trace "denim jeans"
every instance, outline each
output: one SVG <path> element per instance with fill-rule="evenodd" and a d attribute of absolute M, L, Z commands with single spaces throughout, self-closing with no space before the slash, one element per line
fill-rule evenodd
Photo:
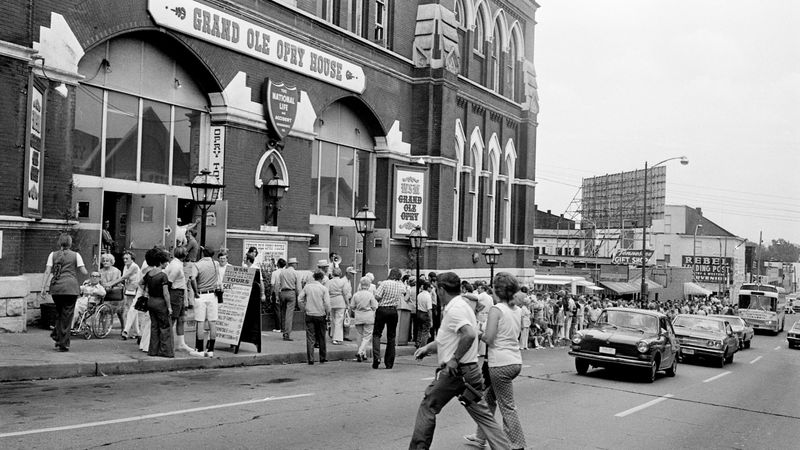
<path fill-rule="evenodd" d="M 319 342 L 319 357 L 321 362 L 326 361 L 327 356 L 326 347 L 325 331 L 326 325 L 326 320 L 325 316 L 315 316 L 305 315 L 306 333 L 307 361 L 312 363 L 314 360 L 314 348 L 315 342 Z"/>
<path fill-rule="evenodd" d="M 411 441 L 409 445 L 409 450 L 429 449 L 432 443 L 436 422 L 436 416 L 451 399 L 460 395 L 465 390 L 465 381 L 478 391 L 483 391 L 483 382 L 480 370 L 477 363 L 473 363 L 459 366 L 461 376 L 451 377 L 446 370 L 438 370 L 434 379 L 426 389 L 424 397 L 419 407 Z M 468 413 L 476 423 L 479 429 L 485 435 L 491 449 L 510 449 L 510 443 L 504 431 L 495 420 L 485 399 L 464 406 Z"/>
<path fill-rule="evenodd" d="M 384 359 L 385 368 L 392 368 L 394 363 L 395 357 L 396 337 L 398 318 L 397 308 L 393 307 L 377 307 L 373 332 L 373 366 L 378 366 L 380 359 L 381 339 L 384 328 L 386 328 L 387 336 L 387 341 Z"/>

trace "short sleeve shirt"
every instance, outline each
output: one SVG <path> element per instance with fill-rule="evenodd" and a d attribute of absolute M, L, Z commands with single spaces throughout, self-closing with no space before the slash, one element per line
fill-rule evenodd
<path fill-rule="evenodd" d="M 167 277 L 171 284 L 172 289 L 186 289 L 186 279 L 184 271 L 183 262 L 176 258 L 173 258 L 166 267 L 164 271 L 166 273 Z"/>
<path fill-rule="evenodd" d="M 436 337 L 438 358 L 439 364 L 444 364 L 453 357 L 458 346 L 459 338 L 457 333 L 463 326 L 468 325 L 477 331 L 477 322 L 473 308 L 469 303 L 460 296 L 455 296 L 445 307 L 439 330 Z M 478 342 L 476 337 L 469 350 L 463 356 L 459 362 L 466 363 L 477 362 L 478 358 Z"/>

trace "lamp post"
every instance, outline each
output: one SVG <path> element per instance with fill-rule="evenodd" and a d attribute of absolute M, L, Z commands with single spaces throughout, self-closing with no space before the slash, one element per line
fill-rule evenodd
<path fill-rule="evenodd" d="M 362 234 L 363 245 L 362 254 L 362 277 L 366 275 L 367 235 L 374 231 L 374 225 L 377 218 L 365 205 L 355 216 L 351 218 L 355 223 L 356 231 L 360 234 Z"/>
<path fill-rule="evenodd" d="M 414 323 L 414 333 L 415 339 L 419 329 L 418 304 L 418 299 L 420 288 L 420 263 L 419 265 L 420 254 L 425 246 L 428 237 L 426 232 L 418 225 L 408 235 L 411 247 L 411 248 L 415 250 L 416 268 L 416 277 L 415 285 L 416 289 Z"/>
<path fill-rule="evenodd" d="M 490 280 L 489 285 L 493 288 L 494 267 L 497 263 L 498 257 L 503 254 L 494 246 L 490 246 L 483 254 L 485 258 L 485 262 L 490 266 Z"/>
<path fill-rule="evenodd" d="M 277 226 L 277 219 L 278 203 L 290 186 L 281 178 L 277 174 L 266 183 L 266 187 L 264 191 L 264 194 L 270 202 L 267 204 L 265 221 L 268 225 L 272 221 L 272 225 Z"/>
<path fill-rule="evenodd" d="M 647 298 L 646 269 L 646 248 L 647 226 L 647 217 L 648 173 L 649 171 L 647 162 L 645 162 L 644 175 L 643 203 L 642 222 L 642 233 L 641 280 L 641 300 L 646 302 Z M 690 162 L 686 156 L 680 156 L 666 159 L 652 166 L 651 169 L 672 160 L 680 160 L 681 165 L 686 165 Z"/>
<path fill-rule="evenodd" d="M 212 175 L 206 167 L 189 183 L 184 184 L 190 188 L 194 203 L 201 209 L 201 236 L 200 245 L 204 247 L 206 242 L 206 225 L 208 209 L 215 204 L 218 198 L 220 190 L 225 187 L 218 178 Z"/>
<path fill-rule="evenodd" d="M 697 234 L 699 229 L 703 228 L 703 224 L 697 224 L 694 230 L 693 239 L 693 246 L 692 269 L 692 278 L 694 283 L 696 280 L 695 268 L 696 266 L 696 242 Z"/>

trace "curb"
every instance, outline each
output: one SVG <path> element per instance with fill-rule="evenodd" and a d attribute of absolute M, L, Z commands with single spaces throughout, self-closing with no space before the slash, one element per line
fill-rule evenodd
<path fill-rule="evenodd" d="M 130 360 L 70 363 L 23 365 L 0 367 L 0 382 L 7 382 L 48 379 L 59 379 L 79 377 L 105 376 L 205 369 L 212 369 L 264 365 L 295 364 L 306 363 L 306 352 L 296 352 L 294 353 L 243 355 L 227 355 L 210 358 L 181 357 L 177 358 L 153 358 Z M 349 350 L 328 351 L 328 361 L 348 361 L 354 358 L 354 351 Z M 396 347 L 396 356 L 410 356 L 414 354 L 415 347 Z"/>

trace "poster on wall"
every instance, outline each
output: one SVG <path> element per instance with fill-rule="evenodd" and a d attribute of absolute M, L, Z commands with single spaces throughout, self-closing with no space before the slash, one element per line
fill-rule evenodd
<path fill-rule="evenodd" d="M 256 270 L 228 264 L 223 281 L 223 303 L 218 304 L 218 319 L 216 323 L 217 333 L 217 342 L 225 344 L 238 345 L 240 340 L 247 311 Z"/>
<path fill-rule="evenodd" d="M 28 124 L 26 136 L 25 181 L 24 185 L 25 193 L 25 200 L 23 204 L 23 215 L 27 217 L 42 218 L 41 201 L 41 196 L 44 156 L 44 143 L 45 117 L 44 88 L 40 87 L 31 76 L 29 83 L 31 87 L 28 108 Z"/>
<path fill-rule="evenodd" d="M 258 254 L 255 259 L 255 265 L 261 268 L 263 263 L 272 260 L 276 262 L 281 258 L 288 261 L 288 241 L 255 240 L 243 240 L 243 251 L 242 260 L 244 261 L 247 250 L 251 247 L 255 247 L 258 251 Z"/>
<path fill-rule="evenodd" d="M 693 277 L 697 282 L 718 283 L 725 283 L 729 282 L 733 260 L 731 257 L 705 256 L 682 255 L 682 267 L 693 267 Z"/>
<path fill-rule="evenodd" d="M 425 227 L 425 202 L 427 186 L 427 169 L 407 166 L 394 166 L 394 173 L 392 229 L 393 237 L 398 238 L 406 237 L 416 226 L 420 226 L 424 231 Z"/>

